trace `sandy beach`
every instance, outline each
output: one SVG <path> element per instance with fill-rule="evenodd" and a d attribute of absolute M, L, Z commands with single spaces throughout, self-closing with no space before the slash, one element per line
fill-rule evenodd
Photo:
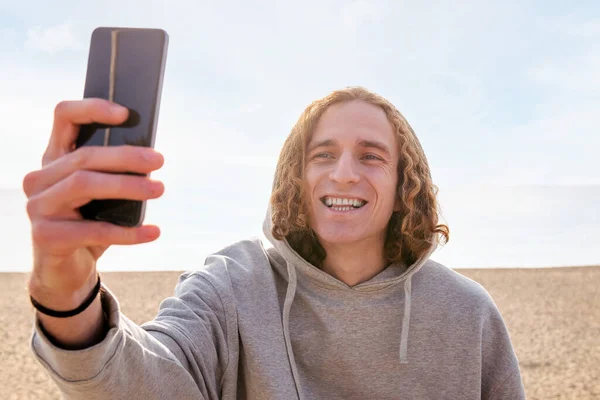
<path fill-rule="evenodd" d="M 600 267 L 536 269 L 478 269 L 456 270 L 462 274 L 481 283 L 490 293 L 504 316 L 518 356 L 528 399 L 600 399 Z M 58 392 L 31 354 L 29 347 L 33 311 L 25 291 L 26 273 L 2 273 L 0 277 L 0 291 L 2 298 L 0 305 L 0 399 L 60 399 Z M 111 273 L 105 272 L 102 278 L 119 298 L 124 312 L 135 322 L 142 323 L 154 316 L 162 299 L 172 294 L 179 272 L 135 272 Z"/>

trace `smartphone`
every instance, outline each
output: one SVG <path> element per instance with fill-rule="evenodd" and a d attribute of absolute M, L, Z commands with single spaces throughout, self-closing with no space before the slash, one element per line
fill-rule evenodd
<path fill-rule="evenodd" d="M 80 126 L 79 134 L 75 144 L 76 148 L 87 146 L 112 146 L 129 145 L 154 147 L 167 55 L 169 36 L 165 30 L 127 27 L 97 27 L 91 36 L 84 92 L 84 98 L 103 98 L 127 107 L 129 111 L 129 117 L 123 124 L 114 126 L 95 123 Z M 135 227 L 142 225 L 145 215 L 146 201 L 119 199 L 95 199 L 81 207 L 79 211 L 84 219 L 109 222 L 121 226 Z M 147 176 L 126 171 L 122 174 Z"/>

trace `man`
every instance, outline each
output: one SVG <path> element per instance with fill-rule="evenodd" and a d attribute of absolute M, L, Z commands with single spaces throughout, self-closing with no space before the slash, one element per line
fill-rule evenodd
<path fill-rule="evenodd" d="M 346 88 L 313 103 L 303 113 L 283 146 L 276 170 L 272 195 L 264 225 L 264 237 L 238 242 L 207 258 L 204 267 L 181 275 L 173 296 L 163 301 L 155 319 L 139 327 L 120 312 L 118 302 L 108 288 L 96 296 L 97 276 L 94 263 L 111 244 L 134 244 L 157 239 L 158 227 L 124 228 L 81 219 L 75 209 L 93 198 L 149 199 L 161 196 L 162 184 L 143 177 L 105 173 L 119 171 L 149 172 L 162 166 L 162 157 L 152 149 L 127 147 L 71 149 L 79 123 L 94 121 L 117 124 L 127 118 L 123 109 L 113 109 L 103 100 L 64 102 L 57 107 L 54 128 L 41 170 L 28 174 L 24 180 L 34 239 L 34 266 L 29 288 L 32 300 L 55 312 L 80 308 L 71 317 L 57 318 L 37 311 L 32 342 L 33 352 L 67 398 L 183 399 L 525 399 L 518 362 L 501 315 L 487 292 L 478 284 L 429 259 L 440 238 L 449 239 L 448 227 L 438 224 L 436 194 L 425 155 L 410 125 L 389 101 L 362 88 Z"/>

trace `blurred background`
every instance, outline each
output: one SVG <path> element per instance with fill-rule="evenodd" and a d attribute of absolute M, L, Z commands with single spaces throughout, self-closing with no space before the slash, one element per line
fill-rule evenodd
<path fill-rule="evenodd" d="M 450 226 L 450 242 L 436 250 L 431 258 L 453 269 L 474 269 L 464 273 L 486 284 L 504 313 L 521 359 L 529 398 L 600 398 L 598 358 L 590 358 L 598 348 L 600 301 L 598 268 L 553 268 L 599 265 L 598 229 L 600 225 L 600 187 L 598 111 L 600 107 L 600 7 L 599 1 L 465 1 L 307 0 L 301 2 L 265 1 L 193 1 L 189 0 L 12 2 L 0 0 L 0 66 L 2 119 L 0 157 L 0 272 L 28 272 L 31 267 L 30 227 L 21 186 L 25 173 L 39 168 L 50 133 L 55 105 L 62 100 L 82 98 L 90 36 L 98 25 L 164 28 L 171 37 L 155 148 L 165 155 L 166 163 L 153 177 L 164 181 L 167 190 L 162 198 L 148 202 L 146 222 L 160 225 L 162 237 L 151 244 L 112 247 L 100 260 L 100 271 L 179 271 L 201 267 L 207 255 L 232 242 L 258 234 L 266 211 L 273 172 L 281 146 L 300 113 L 312 101 L 345 86 L 361 85 L 382 95 L 395 104 L 415 130 L 428 157 L 441 208 L 441 221 Z M 2 292 L 23 288 L 20 275 L 2 274 Z M 151 317 L 161 297 L 173 289 L 175 274 L 151 303 L 152 307 L 138 321 Z M 484 275 L 498 269 L 520 271 L 518 275 Z M 1 326 L 17 347 L 26 342 L 24 335 L 17 338 Z M 542 336 L 559 325 L 565 328 L 554 336 Z M 16 315 L 16 309 L 4 308 L 4 315 Z M 556 360 L 558 349 L 565 349 L 564 359 Z M 25 300 L 18 312 L 27 317 Z M 3 357 L 13 354 L 7 345 Z M 16 369 L 5 377 L 18 377 Z M 579 303 L 568 303 L 579 294 Z M 584 369 L 587 379 L 577 378 Z"/>
<path fill-rule="evenodd" d="M 23 175 L 40 167 L 40 159 L 49 137 L 55 104 L 64 99 L 80 99 L 83 93 L 90 36 L 96 26 L 158 27 L 168 31 L 170 41 L 156 146 L 166 157 L 166 165 L 152 176 L 165 182 L 166 195 L 148 203 L 147 222 L 159 224 L 164 234 L 154 243 L 110 250 L 100 262 L 103 270 L 154 270 L 194 268 L 202 264 L 205 256 L 231 242 L 258 233 L 266 210 L 275 163 L 284 139 L 306 105 L 335 89 L 353 85 L 364 86 L 390 99 L 412 124 L 426 152 L 439 193 L 442 218 L 451 228 L 451 241 L 432 256 L 452 268 L 589 265 L 600 262 L 600 247 L 593 242 L 600 219 L 600 174 L 596 154 L 600 146 L 597 111 L 600 106 L 600 3 L 465 1 L 400 2 L 379 0 L 278 2 L 274 1 L 226 2 L 149 0 L 135 1 L 0 3 L 0 75 L 3 79 L 0 101 L 3 111 L 0 182 L 1 219 L 8 228 L 0 232 L 0 243 L 11 245 L 0 253 L 0 271 L 25 271 L 30 268 L 29 229 L 21 186 Z"/>

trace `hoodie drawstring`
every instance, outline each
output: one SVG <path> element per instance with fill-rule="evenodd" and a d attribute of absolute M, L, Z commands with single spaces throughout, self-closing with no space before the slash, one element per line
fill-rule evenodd
<path fill-rule="evenodd" d="M 410 322 L 411 306 L 411 284 L 412 274 L 406 277 L 404 284 L 405 297 L 404 312 L 402 323 L 401 333 L 400 352 L 400 364 L 408 364 L 407 352 L 408 342 L 408 338 Z"/>
<path fill-rule="evenodd" d="M 295 296 L 297 285 L 297 277 L 295 268 L 289 263 L 287 263 L 288 283 L 283 308 L 283 313 L 282 317 L 284 338 L 290 364 L 294 381 L 295 381 L 298 398 L 301 398 L 299 387 L 299 379 L 290 339 L 289 328 L 289 317 L 292 304 Z M 411 311 L 411 293 L 412 273 L 406 277 L 404 284 L 405 299 L 403 321 L 402 319 L 401 336 L 399 355 L 401 364 L 408 364 L 408 358 L 407 353 Z"/>
<path fill-rule="evenodd" d="M 300 390 L 300 382 L 291 344 L 289 329 L 289 317 L 292 304 L 295 296 L 297 285 L 297 279 L 295 267 L 289 262 L 287 264 L 288 280 L 288 284 L 285 298 L 283 306 L 283 313 L 282 318 L 284 339 L 292 373 L 298 397 L 298 399 L 301 399 Z"/>

